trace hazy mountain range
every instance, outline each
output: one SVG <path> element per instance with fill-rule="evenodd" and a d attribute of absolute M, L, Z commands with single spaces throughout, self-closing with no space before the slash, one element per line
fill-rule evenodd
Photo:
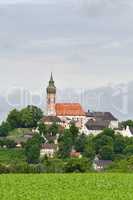
<path fill-rule="evenodd" d="M 62 90 L 58 90 L 57 97 L 58 95 L 57 101 L 60 102 L 80 102 L 83 106 L 86 111 L 88 110 L 95 111 L 107 111 L 112 112 L 115 116 L 121 120 L 132 119 L 133 117 L 133 82 L 131 82 L 127 84 L 123 84 L 112 86 L 108 86 L 102 87 L 95 89 L 90 90 L 78 89 L 72 89 L 70 88 Z M 24 89 L 22 90 L 17 89 L 7 94 L 9 95 L 1 95 L 0 98 L 0 120 L 4 120 L 6 118 L 7 114 L 11 109 L 15 108 L 19 109 L 24 107 L 27 105 L 31 104 L 36 105 L 40 107 L 45 111 L 46 105 L 46 94 L 34 94 L 30 93 L 29 91 Z"/>

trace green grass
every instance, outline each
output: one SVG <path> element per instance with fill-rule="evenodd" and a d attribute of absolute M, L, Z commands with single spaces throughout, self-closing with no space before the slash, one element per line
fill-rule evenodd
<path fill-rule="evenodd" d="M 0 175 L 0 199 L 3 200 L 21 200 L 19 199 L 26 200 L 133 200 L 133 174 L 67 174 L 69 175 L 63 174 L 54 174 L 56 175 L 51 174 L 25 175 L 14 175 Z"/>
<path fill-rule="evenodd" d="M 0 163 L 8 164 L 12 163 L 25 161 L 25 159 L 24 150 L 20 149 L 0 149 Z"/>

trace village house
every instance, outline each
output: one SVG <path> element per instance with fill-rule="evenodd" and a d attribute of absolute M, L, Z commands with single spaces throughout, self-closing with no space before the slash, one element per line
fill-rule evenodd
<path fill-rule="evenodd" d="M 56 155 L 55 154 L 58 150 L 58 145 L 56 144 L 44 143 L 46 144 L 43 144 L 40 152 L 40 156 L 42 157 L 46 156 L 52 158 Z"/>
<path fill-rule="evenodd" d="M 76 151 L 76 150 L 73 149 L 70 153 L 70 157 L 73 158 L 82 158 L 82 157 L 81 153 Z"/>
<path fill-rule="evenodd" d="M 108 112 L 89 112 L 87 113 L 86 114 L 86 115 L 88 119 L 84 127 L 84 133 L 87 135 L 91 134 L 96 135 L 102 132 L 102 130 L 106 128 L 110 128 L 116 130 L 120 129 L 119 128 L 119 123 L 118 119 L 113 116 L 112 113 Z"/>
<path fill-rule="evenodd" d="M 106 168 L 112 164 L 112 161 L 110 160 L 101 160 L 96 156 L 93 162 L 93 169 L 96 171 L 101 172 L 99 171 L 104 171 Z"/>

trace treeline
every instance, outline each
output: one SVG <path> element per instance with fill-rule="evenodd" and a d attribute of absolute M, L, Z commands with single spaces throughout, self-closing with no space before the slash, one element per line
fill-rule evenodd
<path fill-rule="evenodd" d="M 82 158 L 85 158 L 93 162 L 96 155 L 100 160 L 109 160 L 114 161 L 128 158 L 128 157 L 133 155 L 133 138 L 124 137 L 120 134 L 115 134 L 115 132 L 111 129 L 104 129 L 102 133 L 96 136 L 91 135 L 87 136 L 84 134 L 79 134 L 79 131 L 77 127 L 73 124 L 69 127 L 71 128 L 63 131 L 65 132 L 59 136 L 58 141 L 58 150 L 55 155 L 55 158 L 61 159 L 63 160 L 70 159 L 72 150 L 73 151 L 74 149 L 76 152 L 80 152 Z M 25 153 L 27 158 L 27 162 L 32 164 L 41 162 L 40 161 L 40 150 L 43 143 L 45 143 L 44 139 L 41 133 L 41 135 L 37 134 L 35 134 L 32 139 L 29 139 L 25 145 Z"/>
<path fill-rule="evenodd" d="M 120 172 L 129 173 L 133 173 L 133 154 L 132 156 L 128 156 L 122 159 L 118 160 L 116 160 L 109 166 L 108 167 L 106 170 L 108 172 Z"/>
<path fill-rule="evenodd" d="M 69 159 L 65 160 L 57 159 L 52 159 L 44 158 L 44 160 L 41 160 L 41 162 L 37 164 L 29 164 L 25 162 L 25 163 L 23 162 L 11 164 L 5 165 L 7 164 L 0 164 L 0 174 L 5 173 L 71 173 L 75 172 L 76 173 L 80 172 L 81 173 L 90 172 L 94 171 L 92 167 L 92 162 L 85 158 L 79 159 Z"/>
<path fill-rule="evenodd" d="M 37 127 L 37 124 L 39 120 L 43 117 L 43 113 L 41 109 L 35 106 L 27 106 L 27 107 L 19 111 L 20 110 L 15 109 L 10 112 L 6 120 L 7 121 L 3 121 L 0 127 L 0 137 L 6 137 L 9 133 L 10 131 L 15 129 L 18 128 L 32 128 Z"/>
<path fill-rule="evenodd" d="M 21 162 L 8 165 L 4 164 L 0 162 L 0 172 L 10 173 L 12 172 L 16 173 L 20 172 L 29 173 L 36 172 L 34 173 L 43 172 L 83 172 L 92 171 L 92 165 L 93 161 L 96 156 L 101 160 L 110 160 L 114 163 L 107 169 L 111 171 L 119 169 L 121 171 L 132 171 L 132 167 L 133 163 L 132 161 L 133 151 L 133 138 L 123 137 L 120 133 L 116 134 L 113 129 L 104 129 L 98 136 L 90 135 L 88 136 L 83 133 L 81 134 L 76 126 L 72 123 L 69 129 L 63 129 L 55 123 L 51 124 L 53 125 L 46 126 L 41 120 L 43 116 L 41 109 L 34 106 L 27 106 L 27 107 L 19 111 L 15 109 L 10 112 L 6 120 L 1 124 L 0 129 L 0 148 L 15 148 L 17 144 L 13 141 L 6 139 L 10 131 L 19 128 L 37 128 L 38 132 L 33 134 L 33 137 L 26 142 L 22 144 L 22 148 L 24 152 L 26 158 L 25 163 Z M 55 137 L 58 141 L 58 150 L 52 159 L 45 158 L 43 163 L 40 157 L 40 151 L 43 143 L 51 143 L 49 144 L 56 142 L 52 139 Z M 81 159 L 71 158 L 71 152 L 73 151 L 81 153 Z M 129 120 L 125 122 L 122 122 L 122 126 L 124 127 L 128 126 L 133 127 L 133 120 Z"/>
<path fill-rule="evenodd" d="M 92 160 L 93 160 L 96 155 L 100 158 L 98 159 L 107 160 L 112 160 L 119 159 L 123 158 L 127 156 L 133 155 L 133 138 L 124 137 L 120 134 L 115 134 L 114 130 L 110 129 L 104 129 L 102 133 L 96 136 L 91 135 L 87 136 L 83 134 L 78 134 L 78 129 L 73 125 L 72 125 L 69 130 L 65 130 L 64 132 L 65 133 L 60 136 L 59 141 L 59 149 L 58 156 L 61 158 L 65 158 L 69 157 L 70 153 L 73 148 L 77 151 L 81 153 L 83 157 L 86 157 Z"/>

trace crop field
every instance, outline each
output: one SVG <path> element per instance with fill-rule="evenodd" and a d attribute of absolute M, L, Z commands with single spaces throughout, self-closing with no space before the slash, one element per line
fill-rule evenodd
<path fill-rule="evenodd" d="M 0 175 L 0 200 L 133 200 L 133 174 L 54 174 L 39 174 L 31 175 L 33 174 L 22 175 L 18 175 L 11 174 L 7 175 Z"/>

